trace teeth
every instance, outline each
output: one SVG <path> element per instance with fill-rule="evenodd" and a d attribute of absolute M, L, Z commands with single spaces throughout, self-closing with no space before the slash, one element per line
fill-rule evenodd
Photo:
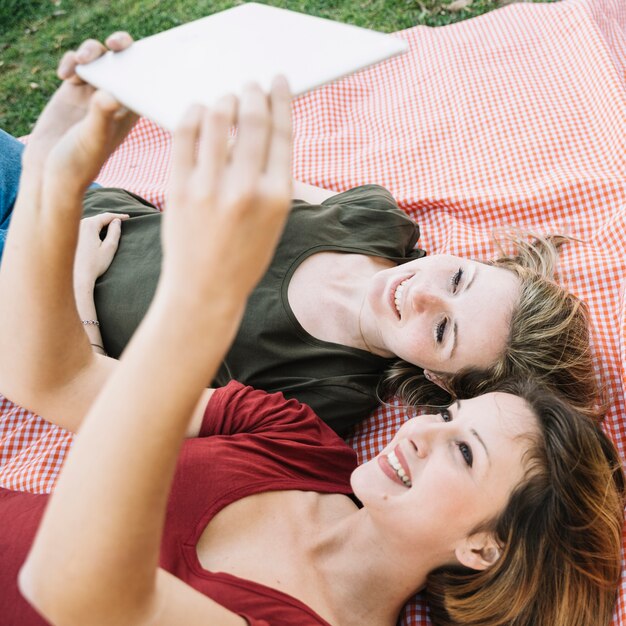
<path fill-rule="evenodd" d="M 394 303 L 397 311 L 400 316 L 401 314 L 401 301 L 403 290 L 405 285 L 409 279 L 405 279 L 405 280 L 401 282 L 398 286 L 395 291 L 394 298 Z"/>
<path fill-rule="evenodd" d="M 386 456 L 391 466 L 402 481 L 405 486 L 410 487 L 412 486 L 412 482 L 402 467 L 398 459 L 396 454 L 392 451 Z"/>

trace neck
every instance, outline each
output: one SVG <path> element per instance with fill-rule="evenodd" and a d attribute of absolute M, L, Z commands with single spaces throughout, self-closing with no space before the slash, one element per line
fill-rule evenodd
<path fill-rule="evenodd" d="M 428 555 L 426 546 L 408 551 L 405 546 L 395 545 L 379 532 L 365 509 L 361 509 L 323 526 L 310 549 L 314 570 L 320 573 L 324 586 L 323 592 L 336 617 L 335 623 L 345 625 L 395 625 L 404 605 L 425 583 L 427 573 L 436 566 L 434 555 Z M 424 555 L 424 559 L 415 557 L 417 552 Z"/>
<path fill-rule="evenodd" d="M 359 348 L 380 356 L 390 356 L 377 347 L 375 329 L 369 328 L 364 322 L 364 313 L 368 288 L 372 277 L 378 272 L 394 264 L 389 261 L 375 257 L 345 254 L 340 257 L 341 262 L 334 265 L 333 269 L 324 279 L 324 285 L 326 292 L 330 295 L 329 299 L 335 309 L 334 318 L 343 328 L 342 332 L 345 338 L 344 344 Z"/>
<path fill-rule="evenodd" d="M 393 262 L 381 258 L 355 254 L 336 252 L 321 252 L 312 255 L 303 261 L 296 269 L 289 283 L 288 292 L 288 299 L 294 315 L 305 331 L 318 339 L 364 350 L 382 356 L 391 356 L 380 351 L 377 345 L 377 328 L 370 322 L 371 329 L 366 328 L 366 321 L 368 317 L 366 297 L 371 286 L 372 277 L 381 270 L 393 266 Z M 325 315 L 319 316 L 319 310 L 324 310 Z"/>
<path fill-rule="evenodd" d="M 362 300 L 361 306 L 358 313 L 358 328 L 361 342 L 362 342 L 364 349 L 371 353 L 378 353 L 370 344 L 367 340 L 364 333 L 363 326 L 363 313 L 366 302 L 366 297 L 364 296 Z"/>

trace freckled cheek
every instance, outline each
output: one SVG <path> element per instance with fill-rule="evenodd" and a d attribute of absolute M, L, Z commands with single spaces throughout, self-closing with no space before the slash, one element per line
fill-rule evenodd
<path fill-rule="evenodd" d="M 500 493 L 495 493 L 488 487 L 479 488 L 472 480 L 471 483 L 460 480 L 455 482 L 451 479 L 447 487 L 440 484 L 437 487 L 440 498 L 438 505 L 438 511 L 433 514 L 443 521 L 447 519 L 451 526 L 455 526 L 460 532 L 469 532 L 477 526 L 493 518 L 503 509 L 506 499 L 500 499 Z"/>
<path fill-rule="evenodd" d="M 431 366 L 433 356 L 433 343 L 428 341 L 428 323 L 419 324 L 415 323 L 410 327 L 401 328 L 398 332 L 398 347 L 395 352 L 401 358 L 420 367 L 427 367 Z"/>
<path fill-rule="evenodd" d="M 482 301 L 474 307 L 468 306 L 464 313 L 467 320 L 482 320 L 480 325 L 473 325 L 466 324 L 465 329 L 471 328 L 471 332 L 466 334 L 464 341 L 466 345 L 473 348 L 472 353 L 482 351 L 483 362 L 475 364 L 481 367 L 489 366 L 504 351 L 509 333 L 510 315 L 505 311 L 498 311 L 486 317 Z"/>
<path fill-rule="evenodd" d="M 471 508 L 472 500 L 468 489 L 464 487 L 459 477 L 453 473 L 442 469 L 433 468 L 433 471 L 424 472 L 418 479 L 421 486 L 421 495 L 433 510 L 433 514 L 439 521 L 443 523 L 468 513 Z"/>

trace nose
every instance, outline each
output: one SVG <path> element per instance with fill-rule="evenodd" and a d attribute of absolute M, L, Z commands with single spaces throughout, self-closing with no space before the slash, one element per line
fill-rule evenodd
<path fill-rule="evenodd" d="M 412 307 L 415 312 L 420 313 L 436 310 L 441 310 L 443 303 L 442 296 L 429 286 L 422 286 L 424 287 L 417 288 L 410 294 Z"/>
<path fill-rule="evenodd" d="M 423 420 L 418 418 L 415 426 L 409 436 L 410 441 L 416 449 L 417 457 L 424 458 L 430 455 L 434 446 L 442 433 L 442 424 L 436 421 L 437 418 L 431 420 L 428 416 L 423 416 Z"/>

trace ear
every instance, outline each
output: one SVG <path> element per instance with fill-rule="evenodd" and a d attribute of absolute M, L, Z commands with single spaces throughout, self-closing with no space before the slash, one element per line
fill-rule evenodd
<path fill-rule="evenodd" d="M 426 379 L 440 387 L 449 393 L 450 393 L 450 389 L 448 387 L 448 382 L 445 376 L 437 374 L 425 369 L 423 372 Z"/>
<path fill-rule="evenodd" d="M 493 565 L 501 557 L 501 549 L 492 533 L 484 533 L 480 532 L 473 535 L 465 539 L 455 550 L 455 555 L 458 561 L 464 566 L 474 570 L 482 571 Z"/>

